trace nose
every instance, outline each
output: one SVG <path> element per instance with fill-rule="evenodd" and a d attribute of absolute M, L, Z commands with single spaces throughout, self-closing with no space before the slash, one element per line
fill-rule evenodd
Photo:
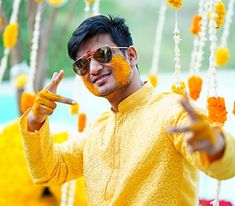
<path fill-rule="evenodd" d="M 101 64 L 93 58 L 91 58 L 90 61 L 90 73 L 91 75 L 95 75 L 99 74 L 100 70 L 104 69 L 103 68 L 103 65 Z"/>

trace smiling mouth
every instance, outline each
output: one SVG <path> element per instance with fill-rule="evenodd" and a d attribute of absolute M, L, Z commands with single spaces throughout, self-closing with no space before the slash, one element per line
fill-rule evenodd
<path fill-rule="evenodd" d="M 93 84 L 98 83 L 99 84 L 103 83 L 103 81 L 111 74 L 107 73 L 109 74 L 105 74 L 101 75 L 93 80 L 92 82 Z"/>

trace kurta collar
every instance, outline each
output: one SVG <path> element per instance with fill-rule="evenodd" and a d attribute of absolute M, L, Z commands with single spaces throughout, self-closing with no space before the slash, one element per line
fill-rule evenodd
<path fill-rule="evenodd" d="M 142 87 L 132 94 L 125 99 L 121 102 L 119 103 L 118 108 L 119 113 L 123 113 L 131 110 L 136 107 L 136 106 L 141 104 L 145 101 L 146 101 L 149 95 L 148 94 L 154 89 L 151 84 L 147 82 Z"/>

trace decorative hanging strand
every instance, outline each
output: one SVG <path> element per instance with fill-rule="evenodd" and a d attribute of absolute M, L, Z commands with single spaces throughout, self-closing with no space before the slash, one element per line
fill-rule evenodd
<path fill-rule="evenodd" d="M 194 75 L 195 74 L 199 73 L 200 68 L 201 68 L 204 52 L 203 50 L 207 40 L 206 34 L 208 19 L 208 3 L 206 0 L 204 3 L 204 7 L 202 9 L 202 13 L 201 28 L 201 32 L 199 34 L 198 50 L 196 54 L 196 57 L 194 66 L 192 67 L 193 71 Z"/>
<path fill-rule="evenodd" d="M 225 18 L 225 22 L 222 34 L 221 39 L 220 47 L 227 47 L 227 40 L 229 35 L 230 27 L 232 21 L 232 17 L 234 13 L 234 6 L 235 0 L 230 0 L 228 6 L 227 14 Z"/>
<path fill-rule="evenodd" d="M 199 44 L 200 39 L 202 31 L 200 31 L 198 36 L 197 34 L 196 37 L 195 35 L 193 46 L 193 50 L 191 55 L 190 70 L 191 74 L 193 74 L 197 73 L 197 70 L 195 70 L 195 64 L 196 62 Z M 203 10 L 205 9 L 203 9 L 205 4 L 205 0 L 200 0 L 199 5 L 198 15 L 202 16 L 203 14 Z"/>
<path fill-rule="evenodd" d="M 209 23 L 209 39 L 211 43 L 210 48 L 209 66 L 208 71 L 208 87 L 207 96 L 213 96 L 217 97 L 217 81 L 216 70 L 215 53 L 217 46 L 217 42 L 216 44 L 217 39 L 216 34 L 216 29 L 217 25 L 215 19 L 217 15 L 216 16 L 215 10 L 215 6 L 216 2 L 213 0 L 211 0 L 209 10 L 211 14 L 211 17 Z"/>
<path fill-rule="evenodd" d="M 2 82 L 3 76 L 5 72 L 7 66 L 7 62 L 10 50 L 10 46 L 9 48 L 5 48 L 4 50 L 4 54 L 1 61 L 0 68 L 0 83 Z M 9 24 L 13 24 L 17 23 L 17 19 L 19 8 L 19 7 L 21 0 L 15 0 L 13 6 L 13 8 L 12 15 L 11 15 Z M 16 36 L 18 33 L 18 26 L 17 24 L 16 28 L 17 26 L 16 31 L 17 29 L 16 34 L 17 32 Z"/>
<path fill-rule="evenodd" d="M 218 180 L 217 182 L 216 189 L 215 199 L 209 203 L 212 204 L 214 206 L 219 206 L 219 195 L 221 187 L 221 181 Z"/>
<path fill-rule="evenodd" d="M 29 79 L 29 90 L 32 92 L 34 92 L 34 82 L 36 74 L 37 61 L 38 51 L 39 38 L 40 32 L 41 12 L 42 14 L 42 3 L 39 3 L 37 7 L 37 12 L 36 14 L 34 28 L 32 42 L 31 51 L 30 62 Z"/>
<path fill-rule="evenodd" d="M 93 7 L 93 12 L 92 12 L 94 16 L 97 15 L 99 15 L 100 11 L 99 13 L 100 4 L 100 0 L 95 0 Z"/>
<path fill-rule="evenodd" d="M 61 206 L 73 206 L 74 204 L 74 198 L 76 186 L 76 180 L 73 180 L 64 184 L 63 185 L 61 189 L 62 193 L 61 200 Z"/>
<path fill-rule="evenodd" d="M 165 19 L 166 7 L 166 3 L 164 2 L 162 2 L 159 13 L 159 15 L 156 28 L 155 35 L 155 41 L 153 50 L 153 54 L 151 70 L 150 74 L 157 74 L 158 72 L 159 62 L 159 58 L 161 45 L 162 39 L 162 35 Z"/>

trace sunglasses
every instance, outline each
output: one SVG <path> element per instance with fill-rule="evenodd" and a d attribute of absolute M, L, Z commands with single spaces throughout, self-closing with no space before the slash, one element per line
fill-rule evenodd
<path fill-rule="evenodd" d="M 90 68 L 90 64 L 91 58 L 92 56 L 97 62 L 102 63 L 108 63 L 112 60 L 113 54 L 112 49 L 126 49 L 129 47 L 114 47 L 104 46 L 90 52 L 78 59 L 73 63 L 73 68 L 74 72 L 80 76 L 84 76 L 85 75 L 89 72 Z"/>

